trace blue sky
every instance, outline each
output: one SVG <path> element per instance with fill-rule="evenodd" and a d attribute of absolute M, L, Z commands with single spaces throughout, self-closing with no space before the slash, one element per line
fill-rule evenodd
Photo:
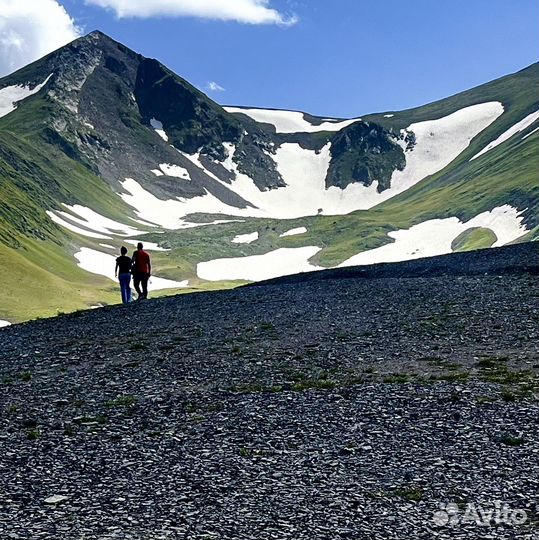
<path fill-rule="evenodd" d="M 348 117 L 378 111 L 397 110 L 427 103 L 520 69 L 538 60 L 539 28 L 539 2 L 535 0 L 297 0 L 222 0 L 229 3 L 262 4 L 289 22 L 292 16 L 298 17 L 295 24 L 253 24 L 188 17 L 118 17 L 113 11 L 89 4 L 120 5 L 126 0 L 55 0 L 60 2 L 79 28 L 88 31 L 99 29 L 146 56 L 155 57 L 221 103 L 305 110 L 315 114 Z M 209 91 L 206 87 L 212 80 L 226 91 Z"/>

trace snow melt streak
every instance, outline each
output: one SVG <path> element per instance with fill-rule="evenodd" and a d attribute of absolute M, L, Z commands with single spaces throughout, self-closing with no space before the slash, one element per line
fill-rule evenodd
<path fill-rule="evenodd" d="M 486 153 L 502 143 L 509 139 L 514 135 L 524 130 L 532 124 L 539 119 L 539 111 L 530 114 L 500 135 L 499 137 L 490 143 L 482 150 L 471 158 L 470 161 L 475 159 Z"/>

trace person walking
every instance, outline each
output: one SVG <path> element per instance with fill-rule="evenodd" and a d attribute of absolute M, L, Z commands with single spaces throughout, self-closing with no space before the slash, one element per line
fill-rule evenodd
<path fill-rule="evenodd" d="M 133 253 L 132 260 L 132 269 L 134 286 L 138 294 L 138 300 L 146 299 L 148 295 L 148 283 L 151 273 L 151 262 L 149 254 L 143 250 L 143 245 L 140 241 L 137 245 L 137 250 Z"/>
<path fill-rule="evenodd" d="M 122 246 L 121 249 L 121 256 L 116 259 L 115 276 L 119 279 L 122 301 L 123 304 L 128 304 L 131 300 L 131 289 L 130 285 L 131 281 L 131 271 L 132 261 L 127 255 L 127 248 Z"/>

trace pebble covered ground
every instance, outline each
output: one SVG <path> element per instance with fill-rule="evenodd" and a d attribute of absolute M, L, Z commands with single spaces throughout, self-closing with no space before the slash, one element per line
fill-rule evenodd
<path fill-rule="evenodd" d="M 453 275 L 413 278 L 335 278 L 297 283 L 287 283 L 145 301 L 17 325 L 0 330 L 0 539 L 105 540 L 216 539 L 239 540 L 434 539 L 539 539 L 539 281 L 529 270 L 501 275 Z"/>

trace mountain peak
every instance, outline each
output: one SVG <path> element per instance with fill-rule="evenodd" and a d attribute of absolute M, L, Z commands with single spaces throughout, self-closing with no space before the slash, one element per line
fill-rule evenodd
<path fill-rule="evenodd" d="M 99 45 L 103 46 L 104 44 L 113 45 L 121 48 L 125 51 L 131 52 L 135 54 L 130 48 L 116 40 L 111 37 L 100 30 L 97 29 L 77 39 L 74 43 L 79 42 L 90 42 L 94 45 Z"/>

